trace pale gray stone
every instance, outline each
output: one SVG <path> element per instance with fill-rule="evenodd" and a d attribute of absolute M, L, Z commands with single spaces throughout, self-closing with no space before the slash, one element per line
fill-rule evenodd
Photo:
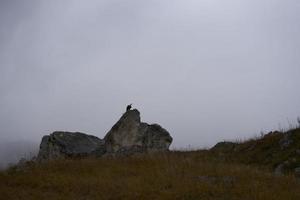
<path fill-rule="evenodd" d="M 137 109 L 127 111 L 105 136 L 105 145 L 107 153 L 116 153 L 129 151 L 130 152 L 136 150 L 139 152 L 165 151 L 168 150 L 170 145 L 172 141 L 172 138 L 168 132 L 159 125 L 155 124 L 151 125 L 141 122 L 140 114 Z"/>
<path fill-rule="evenodd" d="M 293 140 L 291 138 L 291 134 L 289 133 L 284 133 L 283 137 L 282 138 L 279 142 L 279 144 L 282 150 L 283 149 L 288 148 L 293 142 Z"/>

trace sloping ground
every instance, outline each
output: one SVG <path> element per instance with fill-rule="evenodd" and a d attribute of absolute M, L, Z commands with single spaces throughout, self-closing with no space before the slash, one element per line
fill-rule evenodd
<path fill-rule="evenodd" d="M 69 199 L 165 199 L 203 199 L 207 200 L 214 199 L 223 199 L 264 200 L 268 199 L 277 200 L 281 199 L 300 200 L 300 183 L 292 176 L 275 176 L 271 173 L 265 170 L 238 164 L 234 164 L 220 161 L 213 157 L 206 151 L 198 151 L 196 152 L 173 152 L 132 157 L 71 160 L 61 160 L 38 164 L 30 163 L 22 167 L 12 168 L 5 172 L 0 172 L 0 199 L 11 199 L 9 200 L 22 199 L 31 200 L 56 199 L 60 200 Z"/>
<path fill-rule="evenodd" d="M 300 171 L 300 128 L 296 128 L 285 132 L 277 132 L 279 131 L 272 132 L 259 139 L 252 139 L 245 142 L 240 143 L 228 142 L 223 142 L 219 143 L 211 149 L 211 152 L 219 159 L 246 164 L 253 164 L 267 167 L 275 170 L 277 174 L 289 173 L 293 173 L 299 176 Z"/>

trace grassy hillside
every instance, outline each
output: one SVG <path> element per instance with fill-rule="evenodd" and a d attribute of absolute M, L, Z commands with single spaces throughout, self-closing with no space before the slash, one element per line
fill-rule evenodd
<path fill-rule="evenodd" d="M 260 138 L 248 140 L 248 141 L 238 143 L 230 142 L 223 142 L 219 143 L 211 149 L 211 156 L 217 158 L 221 160 L 225 160 L 229 162 L 234 162 L 253 165 L 263 166 L 267 167 L 271 169 L 275 169 L 282 165 L 282 173 L 295 173 L 295 169 L 300 168 L 300 128 L 295 128 L 285 132 L 277 132 L 279 131 L 272 132 Z"/>
<path fill-rule="evenodd" d="M 111 158 L 71 160 L 64 160 L 56 161 L 40 164 L 31 163 L 21 168 L 12 168 L 5 172 L 0 172 L 0 199 L 24 199 L 28 200 L 33 199 L 39 200 L 46 199 L 149 199 L 203 199 L 207 200 L 212 199 L 228 199 L 259 200 L 300 199 L 300 183 L 292 176 L 286 176 L 276 177 L 268 170 L 241 164 L 236 164 L 220 161 L 211 155 L 206 151 L 199 151 L 195 152 L 171 152 L 164 154 L 158 154 L 121 158 Z"/>
<path fill-rule="evenodd" d="M 300 168 L 300 129 L 296 128 L 285 132 L 272 132 L 259 138 L 253 139 L 243 142 L 221 142 L 210 150 L 203 150 L 187 152 L 173 152 L 125 157 L 115 157 L 75 159 L 51 161 L 46 163 L 39 163 L 29 162 L 24 165 L 13 167 L 0 173 L 0 199 L 5 199 L 13 200 L 18 199 L 35 200 L 52 199 L 58 200 L 71 199 L 112 199 L 188 199 L 192 200 L 197 199 L 220 199 L 264 200 L 268 199 L 277 200 L 300 200 L 300 181 L 295 175 L 295 170 Z M 274 169 L 281 172 L 286 176 L 275 176 Z"/>

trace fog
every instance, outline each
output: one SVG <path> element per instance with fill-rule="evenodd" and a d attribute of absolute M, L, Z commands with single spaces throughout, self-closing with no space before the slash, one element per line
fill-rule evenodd
<path fill-rule="evenodd" d="M 102 138 L 123 113 L 127 104 L 133 103 L 133 107 L 139 109 L 143 121 L 150 123 L 158 123 L 168 130 L 173 137 L 172 149 L 199 148 L 207 148 L 222 140 L 238 140 L 252 137 L 260 133 L 287 127 L 295 122 L 300 113 L 300 13 L 300 2 L 296 0 L 188 0 L 184 1 L 178 0 L 92 0 L 86 1 L 0 0 L 0 158 L 2 163 L 13 162 L 10 158 L 23 156 L 35 151 L 43 135 L 48 134 L 56 130 L 79 131 L 95 135 Z"/>

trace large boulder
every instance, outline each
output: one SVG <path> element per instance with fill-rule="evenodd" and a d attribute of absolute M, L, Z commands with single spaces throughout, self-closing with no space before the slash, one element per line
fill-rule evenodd
<path fill-rule="evenodd" d="M 94 136 L 82 133 L 76 132 L 55 132 L 43 137 L 41 142 L 40 147 L 39 153 L 37 159 L 40 160 L 48 160 L 60 158 L 75 157 L 80 157 L 84 156 L 93 155 L 100 156 L 105 152 L 104 145 L 104 141 Z"/>
<path fill-rule="evenodd" d="M 126 153 L 124 154 L 139 152 L 143 152 L 164 151 L 168 150 L 170 145 L 172 141 L 172 138 L 168 132 L 159 125 L 155 124 L 151 125 L 141 122 L 139 110 L 134 109 L 127 111 L 106 135 L 104 139 L 105 143 L 105 148 L 107 153 Z"/>
<path fill-rule="evenodd" d="M 172 141 L 172 138 L 169 133 L 158 124 L 154 124 L 150 125 L 146 123 L 141 122 L 139 111 L 135 109 L 127 111 L 106 135 L 104 139 L 102 140 L 94 136 L 76 132 L 55 132 L 49 135 L 43 137 L 40 146 L 40 148 L 37 160 L 49 160 L 61 158 L 95 156 L 99 157 L 103 155 L 129 155 L 137 153 L 141 153 L 159 151 L 167 151 Z"/>

